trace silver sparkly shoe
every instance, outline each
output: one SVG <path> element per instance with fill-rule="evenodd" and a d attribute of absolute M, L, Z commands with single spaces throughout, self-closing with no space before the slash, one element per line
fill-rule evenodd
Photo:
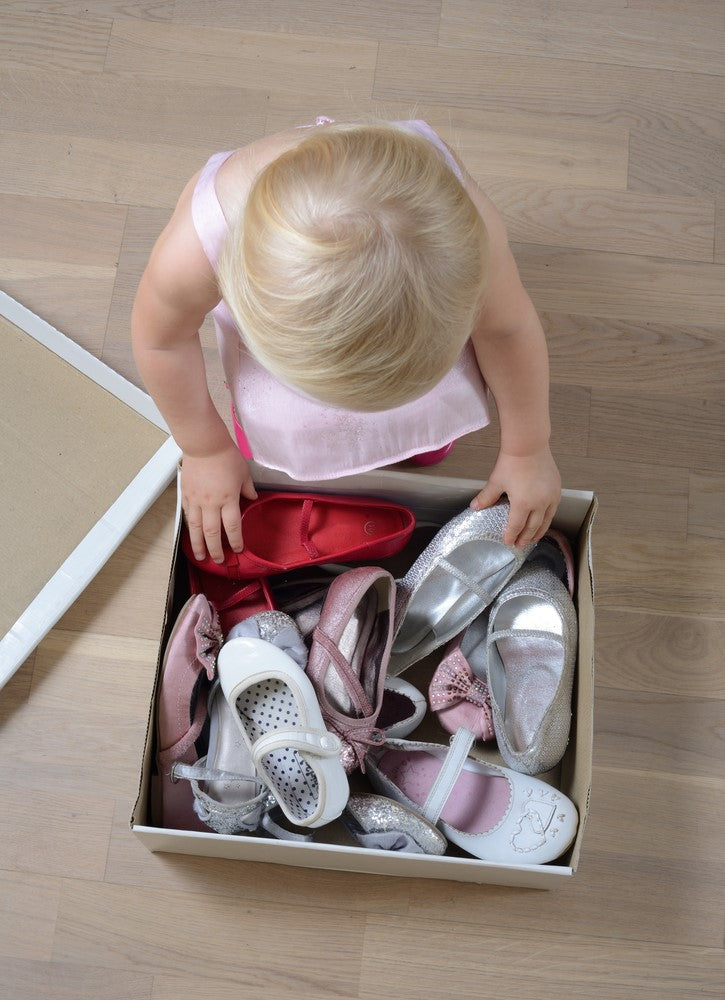
<path fill-rule="evenodd" d="M 350 796 L 341 820 L 353 837 L 365 848 L 429 855 L 443 855 L 447 848 L 447 839 L 435 826 L 413 810 L 386 796 L 367 793 L 361 793 Z"/>
<path fill-rule="evenodd" d="M 468 626 L 491 602 L 521 566 L 534 545 L 521 548 L 504 544 L 503 537 L 509 514 L 509 503 L 503 502 L 482 510 L 466 509 L 449 521 L 436 535 L 403 578 L 397 581 L 396 628 L 388 675 L 396 675 L 447 642 Z"/>
<path fill-rule="evenodd" d="M 487 675 L 495 732 L 501 756 L 512 769 L 530 775 L 541 773 L 555 766 L 563 756 L 568 742 L 571 722 L 571 701 L 577 651 L 577 616 L 570 591 L 558 577 L 547 559 L 541 558 L 527 563 L 499 595 L 490 611 L 487 641 L 488 652 Z"/>

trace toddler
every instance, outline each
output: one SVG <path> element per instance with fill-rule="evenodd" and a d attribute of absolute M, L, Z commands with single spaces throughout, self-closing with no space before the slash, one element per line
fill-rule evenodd
<path fill-rule="evenodd" d="M 495 398 L 500 424 L 500 449 L 490 477 L 471 505 L 482 509 L 507 494 L 511 506 L 505 542 L 520 545 L 542 538 L 560 501 L 560 477 L 549 448 L 548 363 L 543 329 L 519 278 L 499 214 L 443 141 L 422 121 L 339 124 L 320 117 L 315 124 L 265 138 L 236 151 L 215 154 L 186 187 L 141 279 L 133 310 L 132 335 L 137 367 L 183 452 L 182 502 L 195 555 L 221 561 L 224 534 L 235 551 L 243 549 L 239 497 L 256 498 L 247 458 L 306 482 L 352 474 L 417 456 L 419 462 L 434 461 L 458 437 L 489 423 L 487 389 Z M 210 398 L 198 330 L 212 310 L 225 374 L 232 397 L 236 444 Z"/>

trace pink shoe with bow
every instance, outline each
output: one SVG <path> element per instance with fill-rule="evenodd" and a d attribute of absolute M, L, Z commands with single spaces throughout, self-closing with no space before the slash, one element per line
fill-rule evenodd
<path fill-rule="evenodd" d="M 365 756 L 371 746 L 385 744 L 386 735 L 376 724 L 381 709 L 392 641 L 396 589 L 393 575 L 379 567 L 360 567 L 343 573 L 332 582 L 327 592 L 318 623 L 313 632 L 306 672 L 314 687 L 326 726 L 342 739 L 341 760 L 347 774 L 358 768 L 364 771 Z"/>
<path fill-rule="evenodd" d="M 486 670 L 487 611 L 452 640 L 433 676 L 429 688 L 429 699 L 431 710 L 437 714 L 440 723 L 447 732 L 455 734 L 459 728 L 465 728 L 474 734 L 477 739 L 487 741 L 495 738 L 491 702 L 487 683 L 482 679 Z"/>

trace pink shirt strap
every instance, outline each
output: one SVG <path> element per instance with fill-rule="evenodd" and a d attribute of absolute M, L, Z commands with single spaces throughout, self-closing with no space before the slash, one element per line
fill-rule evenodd
<path fill-rule="evenodd" d="M 216 270 L 219 255 L 228 231 L 228 226 L 220 205 L 215 186 L 215 178 L 220 167 L 232 154 L 234 150 L 215 154 L 209 159 L 199 175 L 192 197 L 191 209 L 194 226 L 205 253 L 212 266 Z"/>

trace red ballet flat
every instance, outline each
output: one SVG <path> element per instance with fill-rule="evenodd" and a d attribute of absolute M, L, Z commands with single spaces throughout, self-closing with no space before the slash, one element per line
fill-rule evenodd
<path fill-rule="evenodd" d="M 399 553 L 408 541 L 415 525 L 415 517 L 409 509 L 395 503 L 366 498 L 267 491 L 260 491 L 258 499 L 241 503 L 244 550 L 237 554 L 225 543 L 223 563 L 217 563 L 208 556 L 202 560 L 195 559 L 186 527 L 182 535 L 182 547 L 189 563 L 210 574 L 238 580 L 264 577 L 304 566 L 328 562 L 377 561 Z"/>

